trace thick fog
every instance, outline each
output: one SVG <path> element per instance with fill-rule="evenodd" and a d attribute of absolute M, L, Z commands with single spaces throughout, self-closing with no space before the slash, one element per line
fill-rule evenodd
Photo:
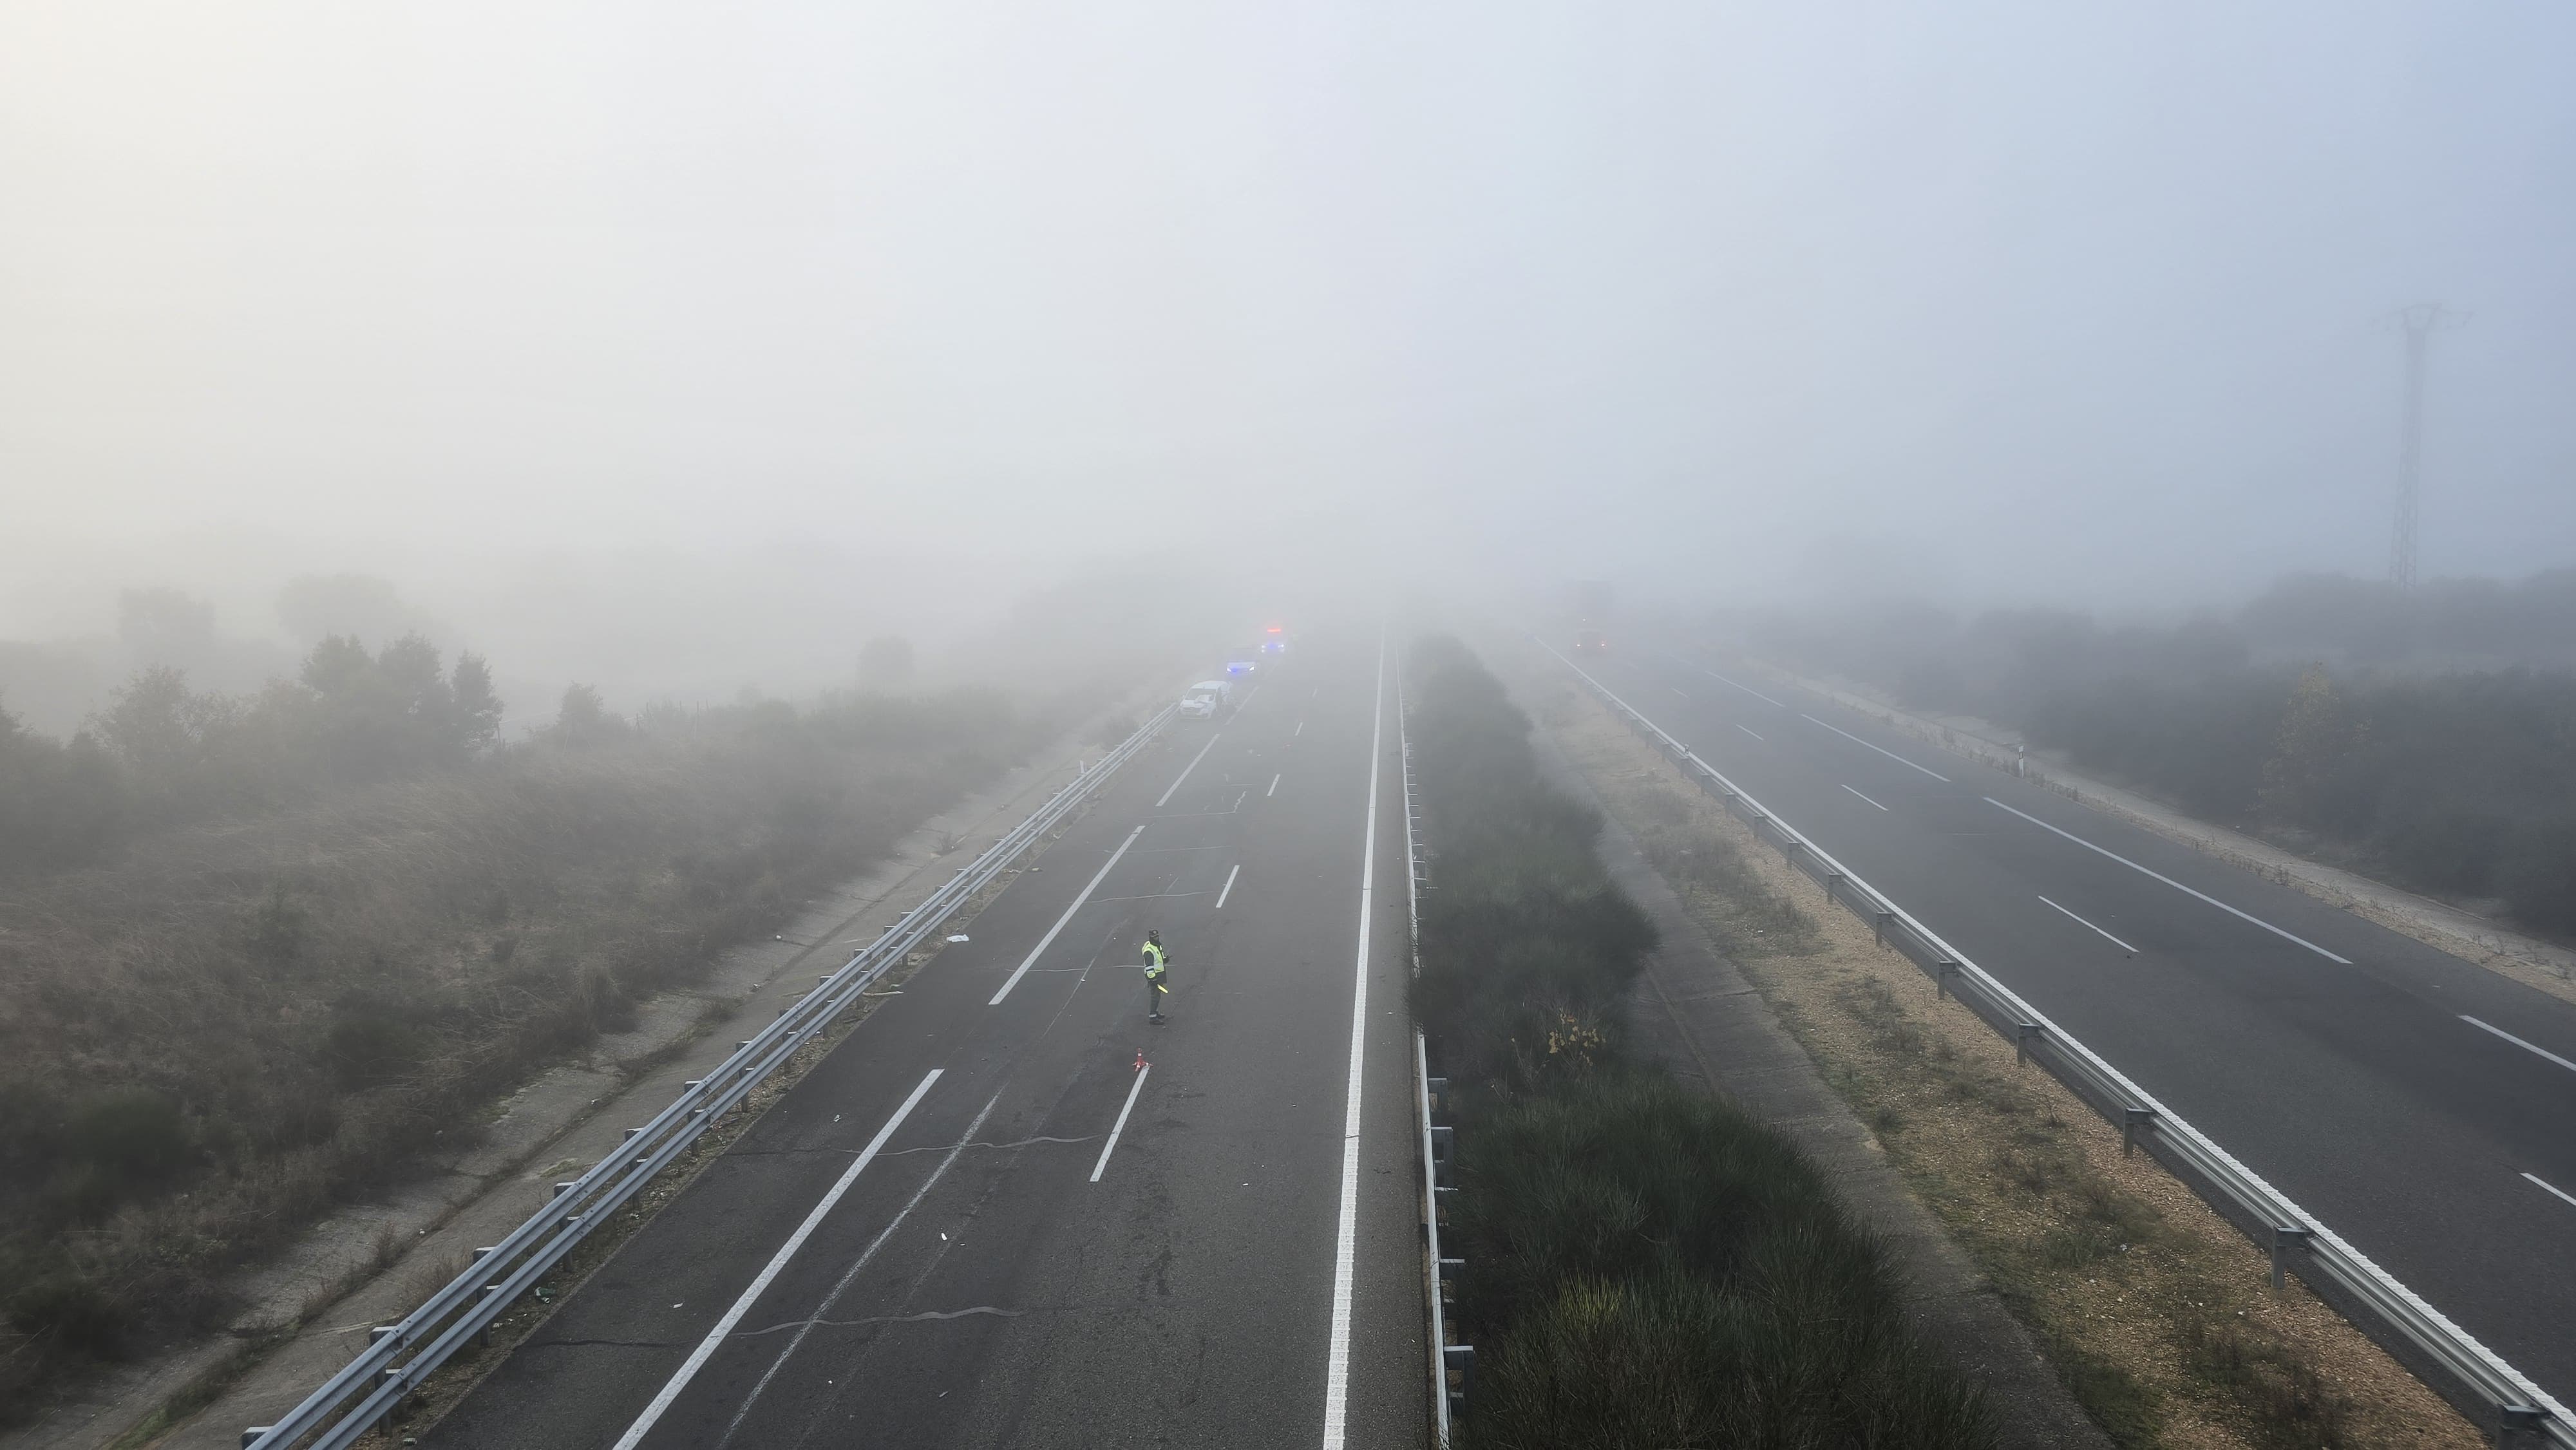
<path fill-rule="evenodd" d="M 2425 575 L 2511 575 L 2576 561 L 2576 16 L 2560 5 L 1238 5 L 18 4 L 0 7 L 0 640 L 132 639 L 135 588 L 178 590 L 243 674 L 274 667 L 316 629 L 427 627 L 534 691 L 589 677 L 634 694 L 801 688 L 839 678 L 869 634 L 964 639 L 1034 592 L 1080 579 L 1185 606 L 1427 579 L 1613 577 L 1641 595 L 1778 599 L 1874 591 L 2152 608 L 2241 599 L 2284 570 L 2384 571 L 2397 451 L 2401 304 L 2438 300 L 2473 315 L 2433 345 L 2421 534 Z M 349 574 L 332 608 L 298 617 L 284 591 Z"/>

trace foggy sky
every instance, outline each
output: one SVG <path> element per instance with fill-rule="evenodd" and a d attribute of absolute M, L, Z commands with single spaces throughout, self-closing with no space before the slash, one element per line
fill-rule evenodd
<path fill-rule="evenodd" d="M 178 583 L 257 631 L 281 579 L 304 570 L 367 569 L 447 619 L 497 617 L 503 578 L 629 559 L 680 600 L 790 558 L 799 577 L 888 570 L 887 616 L 1044 583 L 1073 558 L 1239 558 L 1284 576 L 1491 567 L 1731 596 L 1886 588 L 2128 605 L 2240 595 L 2285 568 L 2384 569 L 2400 352 L 2377 318 L 2434 298 L 2476 314 L 2437 342 L 2423 511 L 2424 573 L 2511 573 L 2576 561 L 2576 14 L 2558 3 L 2053 5 L 989 4 L 282 4 L 12 0 L 0 9 L 0 636 L 100 628 L 119 584 Z"/>

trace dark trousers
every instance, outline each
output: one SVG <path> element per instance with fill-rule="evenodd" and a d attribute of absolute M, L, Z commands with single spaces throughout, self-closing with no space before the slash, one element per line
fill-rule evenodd
<path fill-rule="evenodd" d="M 1163 998 L 1167 995 L 1162 980 L 1149 976 L 1146 981 L 1146 1002 L 1149 1016 L 1160 1015 L 1163 1009 L 1162 1004 Z"/>

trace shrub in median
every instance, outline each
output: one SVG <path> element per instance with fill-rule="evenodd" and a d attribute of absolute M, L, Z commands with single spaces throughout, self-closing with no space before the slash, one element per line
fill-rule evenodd
<path fill-rule="evenodd" d="M 1458 1184 L 1443 1245 L 1467 1261 L 1458 1314 L 1481 1351 L 1476 1396 L 1456 1443 L 1505 1450 L 1572 1447 L 1984 1447 L 1995 1439 L 1983 1399 L 1905 1326 L 1901 1283 L 1877 1241 L 1847 1220 L 1821 1176 L 1785 1139 L 1730 1106 L 1625 1059 L 1621 1006 L 1655 938 L 1651 921 L 1612 883 L 1594 851 L 1600 818 L 1540 777 L 1525 718 L 1463 645 L 1440 638 L 1416 647 L 1408 687 L 1410 731 L 1435 851 L 1434 891 L 1425 897 L 1415 1009 L 1453 1090 Z"/>
<path fill-rule="evenodd" d="M 1725 1104 L 1654 1073 L 1604 1073 L 1492 1114 L 1462 1136 L 1451 1228 L 1470 1249 L 1461 1298 L 1479 1325 L 1492 1325 L 1463 1446 L 1982 1446 L 1993 1434 L 1979 1397 L 1905 1327 L 1900 1283 L 1875 1240 L 1848 1222 L 1819 1174 L 1784 1139 Z"/>
<path fill-rule="evenodd" d="M 1616 1058 L 1619 1027 L 1617 1007 L 1656 939 L 1651 923 L 1611 882 L 1592 848 L 1602 824 L 1597 814 L 1542 781 L 1528 739 L 1530 724 L 1465 646 L 1444 637 L 1416 646 L 1408 689 L 1417 769 L 1434 822 L 1436 889 L 1422 899 L 1422 970 L 1412 992 L 1416 1015 L 1441 1047 L 1453 1082 L 1506 1094 Z"/>

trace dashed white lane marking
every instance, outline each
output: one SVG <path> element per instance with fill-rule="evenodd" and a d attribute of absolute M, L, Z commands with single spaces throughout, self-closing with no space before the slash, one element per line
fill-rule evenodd
<path fill-rule="evenodd" d="M 1151 1068 L 1150 1061 L 1139 1065 L 1129 1093 L 1088 1180 L 1095 1183 L 1100 1181 Z"/>
<path fill-rule="evenodd" d="M 2075 843 L 2150 877 L 2342 965 L 2352 965 L 2351 961 L 2308 940 L 2175 880 L 2045 821 L 2009 806 L 1989 796 L 1983 798 L 1989 803 Z"/>
<path fill-rule="evenodd" d="M 1776 707 L 1787 708 L 1782 702 L 1712 669 L 1684 660 L 1684 665 Z"/>
<path fill-rule="evenodd" d="M 1212 747 L 1218 737 L 1213 734 L 1202 749 L 1155 803 L 1155 809 L 1159 810 L 1168 802 Z"/>
<path fill-rule="evenodd" d="M 1874 751 L 1890 759 L 1945 783 L 1949 782 L 1950 778 L 1886 749 L 1814 717 L 1801 712 L 1801 717 L 1844 738 Z"/>
<path fill-rule="evenodd" d="M 1282 776 L 1275 773 L 1274 778 L 1269 787 L 1265 792 L 1265 797 L 1274 797 Z"/>
<path fill-rule="evenodd" d="M 2570 1070 L 2576 1070 L 2576 1062 L 2540 1047 L 2517 1036 L 2474 1017 L 2462 1014 L 2461 1020 Z"/>
<path fill-rule="evenodd" d="M 1358 915 L 1354 999 L 1346 1094 L 1346 1105 L 1324 1423 L 1321 1439 L 1322 1450 L 1341 1450 L 1345 1447 L 1356 1242 L 1356 1223 L 1370 937 L 1372 926 L 1373 881 L 1382 740 L 1385 675 L 1385 645 L 1382 633 L 1378 661 Z"/>
<path fill-rule="evenodd" d="M 1237 863 L 1230 871 L 1213 909 L 1222 909 L 1230 895 L 1231 889 L 1240 871 L 1240 863 Z"/>
<path fill-rule="evenodd" d="M 1687 701 L 1693 698 L 1677 687 L 1668 686 L 1672 693 L 1678 697 Z"/>
<path fill-rule="evenodd" d="M 1735 723 L 1735 727 L 1758 741 L 1764 741 L 1764 737 L 1740 723 Z"/>
<path fill-rule="evenodd" d="M 932 1069 L 857 1157 L 678 1370 L 615 1444 L 614 1450 L 633 1450 L 641 1441 L 843 1196 L 943 1073 L 941 1069 Z"/>
<path fill-rule="evenodd" d="M 2138 949 L 2051 899 L 2041 894 L 2039 900 L 2134 955 Z"/>
<path fill-rule="evenodd" d="M 1858 797 L 1867 803 L 1883 811 L 1889 810 L 1886 806 L 1845 783 L 1842 788 Z"/>
<path fill-rule="evenodd" d="M 1093 893 L 1141 833 L 1143 826 L 1139 825 L 1112 855 L 1100 870 L 990 1000 L 988 1006 L 1001 1003 L 1056 938 L 1075 914 L 1088 902 Z"/>
<path fill-rule="evenodd" d="M 718 1443 L 718 1450 L 729 1444 L 772 1381 L 815 1328 L 819 1327 L 859 1274 L 957 1160 L 998 1103 L 1001 1094 L 998 1090 L 969 1124 L 963 1140 L 953 1146 L 898 1213 L 883 1228 L 850 1265 L 812 1315 L 796 1326 L 796 1332 L 735 1411 Z"/>
<path fill-rule="evenodd" d="M 2572 1206 L 2576 1206 L 2576 1196 L 2564 1191 L 2528 1172 L 2523 1172 L 2522 1177 Z"/>
<path fill-rule="evenodd" d="M 1292 732 L 1292 738 L 1302 735 L 1304 721 L 1300 720 Z"/>

